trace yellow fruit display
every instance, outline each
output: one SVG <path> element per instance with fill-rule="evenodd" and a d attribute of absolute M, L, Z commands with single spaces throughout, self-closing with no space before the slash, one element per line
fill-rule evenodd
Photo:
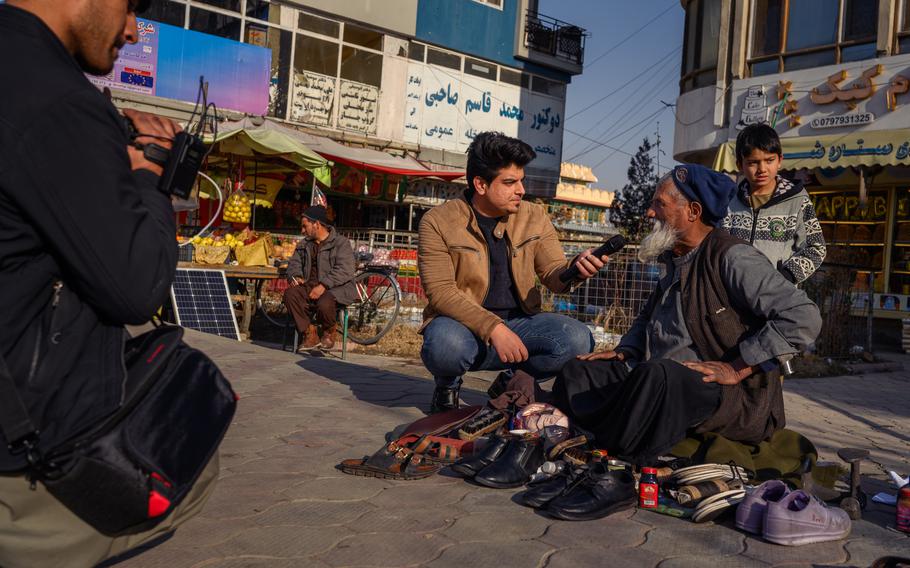
<path fill-rule="evenodd" d="M 226 201 L 224 207 L 223 219 L 228 222 L 237 223 L 249 223 L 252 211 L 250 199 L 242 192 L 234 192 Z"/>

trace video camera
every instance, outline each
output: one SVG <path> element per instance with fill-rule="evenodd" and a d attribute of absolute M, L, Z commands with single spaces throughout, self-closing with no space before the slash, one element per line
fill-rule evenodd
<path fill-rule="evenodd" d="M 169 149 L 154 143 L 143 144 L 136 141 L 140 137 L 149 135 L 139 132 L 129 118 L 122 116 L 129 135 L 129 144 L 142 151 L 146 159 L 161 166 L 163 170 L 158 187 L 165 194 L 187 199 L 191 192 L 197 176 L 210 149 L 205 144 L 202 137 L 206 123 L 209 119 L 208 108 L 214 109 L 211 119 L 212 128 L 217 137 L 217 110 L 214 104 L 207 103 L 207 85 L 200 76 L 200 87 L 195 107 L 188 123 L 188 129 L 196 116 L 200 101 L 202 99 L 202 113 L 198 120 L 194 131 L 181 131 L 171 141 L 173 146 Z"/>

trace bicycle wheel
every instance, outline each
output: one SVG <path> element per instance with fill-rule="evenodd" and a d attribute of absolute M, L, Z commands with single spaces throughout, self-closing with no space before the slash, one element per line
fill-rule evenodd
<path fill-rule="evenodd" d="M 355 277 L 354 281 L 357 291 L 358 299 L 348 306 L 348 337 L 354 342 L 361 345 L 368 345 L 376 343 L 393 327 L 399 311 L 401 294 L 397 281 L 387 273 L 376 270 L 366 270 Z"/>
<path fill-rule="evenodd" d="M 278 290 L 268 286 L 261 290 L 257 302 L 257 313 L 260 314 L 273 325 L 283 328 L 288 327 L 292 322 L 292 318 L 283 300 L 283 291 Z"/>

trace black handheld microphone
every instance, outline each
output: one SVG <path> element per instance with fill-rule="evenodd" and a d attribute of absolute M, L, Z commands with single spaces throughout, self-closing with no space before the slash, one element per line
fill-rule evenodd
<path fill-rule="evenodd" d="M 626 243 L 626 239 L 620 235 L 615 235 L 602 245 L 593 251 L 592 255 L 598 258 L 604 255 L 611 255 L 622 249 Z M 579 273 L 578 269 L 574 263 L 562 273 L 559 278 L 561 282 L 566 282 L 576 279 Z"/>

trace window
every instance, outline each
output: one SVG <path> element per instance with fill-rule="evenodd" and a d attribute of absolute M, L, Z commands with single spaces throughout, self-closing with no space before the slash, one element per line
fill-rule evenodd
<path fill-rule="evenodd" d="M 478 3 L 485 4 L 502 10 L 503 0 L 473 0 Z"/>
<path fill-rule="evenodd" d="M 525 74 L 502 67 L 500 67 L 500 81 L 504 83 L 525 88 L 529 88 L 530 82 L 530 76 Z"/>
<path fill-rule="evenodd" d="M 427 58 L 426 62 L 429 64 L 433 64 L 461 71 L 461 57 L 455 54 L 438 50 L 431 48 L 427 49 Z"/>
<path fill-rule="evenodd" d="M 186 5 L 170 1 L 161 1 L 152 3 L 149 7 L 140 17 L 183 28 L 185 24 L 186 16 Z"/>
<path fill-rule="evenodd" d="M 190 11 L 189 29 L 234 40 L 240 41 L 240 34 L 241 20 L 238 18 L 219 13 L 192 7 Z"/>
<path fill-rule="evenodd" d="M 680 82 L 681 92 L 715 84 L 719 40 L 721 0 L 691 0 L 686 8 L 682 74 Z"/>
<path fill-rule="evenodd" d="M 287 107 L 291 57 L 292 32 L 285 30 L 248 23 L 245 29 L 245 43 L 269 48 L 271 52 L 269 102 L 268 115 L 282 118 L 286 115 Z"/>
<path fill-rule="evenodd" d="M 756 76 L 874 58 L 877 50 L 876 46 L 879 0 L 756 0 L 753 13 L 751 50 L 749 63 L 751 75 Z"/>
<path fill-rule="evenodd" d="M 415 61 L 423 62 L 425 54 L 425 46 L 421 44 L 418 44 L 411 42 L 408 47 L 408 58 Z"/>
<path fill-rule="evenodd" d="M 240 12 L 241 6 L 241 0 L 195 0 L 199 3 L 203 3 L 206 4 L 227 10 L 235 12 Z"/>
<path fill-rule="evenodd" d="M 340 23 L 304 13 L 299 13 L 298 18 L 298 26 L 300 29 L 312 32 L 331 37 L 338 38 L 340 31 Z"/>
<path fill-rule="evenodd" d="M 359 82 L 377 87 L 381 87 L 382 68 L 382 56 L 381 54 L 359 49 L 349 46 L 344 46 L 342 50 L 341 73 L 341 78 Z"/>
<path fill-rule="evenodd" d="M 545 94 L 559 98 L 565 98 L 566 85 L 563 83 L 546 79 L 538 76 L 534 76 L 533 81 L 531 85 L 532 91 Z"/>
<path fill-rule="evenodd" d="M 280 24 L 280 7 L 272 4 L 267 0 L 247 0 L 246 5 L 246 16 L 248 17 L 270 22 L 276 24 Z"/>
<path fill-rule="evenodd" d="M 339 53 L 339 44 L 304 35 L 297 35 L 294 62 L 295 69 L 315 72 L 323 75 L 336 76 Z"/>
<path fill-rule="evenodd" d="M 382 44 L 383 34 L 375 31 L 364 28 L 351 24 L 345 24 L 344 31 L 344 42 L 350 43 L 380 51 L 382 50 Z"/>
<path fill-rule="evenodd" d="M 464 73 L 467 74 L 485 78 L 494 81 L 496 80 L 497 72 L 497 66 L 494 64 L 470 58 L 465 59 Z"/>
<path fill-rule="evenodd" d="M 910 53 L 910 0 L 900 0 L 899 4 L 901 9 L 899 16 L 898 41 L 898 51 L 901 53 Z"/>

